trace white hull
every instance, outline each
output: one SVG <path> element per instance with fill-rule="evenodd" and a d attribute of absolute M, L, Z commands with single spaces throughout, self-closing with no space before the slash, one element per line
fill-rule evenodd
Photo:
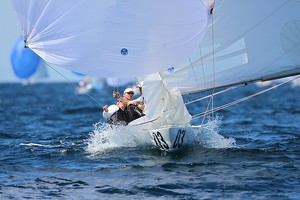
<path fill-rule="evenodd" d="M 147 133 L 150 134 L 151 142 L 152 144 L 156 146 L 160 149 L 167 152 L 171 152 L 176 151 L 188 146 L 192 145 L 193 141 L 195 141 L 197 135 L 198 138 L 201 127 L 197 126 L 165 126 L 159 123 L 158 120 L 145 121 L 145 119 L 141 118 L 136 120 L 129 124 L 129 126 L 134 126 L 139 127 L 139 129 L 143 130 L 143 133 Z"/>
<path fill-rule="evenodd" d="M 155 129 L 151 130 L 151 135 L 152 143 L 159 148 L 164 151 L 171 152 L 177 151 L 189 145 L 193 140 L 193 129 L 199 129 L 199 127 L 165 127 L 167 128 Z"/>

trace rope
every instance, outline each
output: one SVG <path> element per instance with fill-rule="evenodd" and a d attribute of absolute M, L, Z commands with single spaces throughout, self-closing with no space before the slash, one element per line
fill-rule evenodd
<path fill-rule="evenodd" d="M 53 67 L 46 62 L 44 60 L 44 63 L 58 74 L 64 78 L 71 83 L 73 83 L 71 80 L 62 74 Z M 105 106 L 96 99 L 87 93 L 84 94 L 88 96 L 88 97 L 94 101 L 99 105 L 101 106 L 99 107 L 101 107 Z"/>
<path fill-rule="evenodd" d="M 215 108 L 208 111 L 207 110 L 204 112 L 197 114 L 193 116 L 192 115 L 192 119 L 194 119 L 198 118 L 203 117 L 208 114 L 218 111 L 222 110 L 223 109 L 234 105 L 259 95 L 271 90 L 272 90 L 279 87 L 283 85 L 299 78 L 300 78 L 300 74 L 299 76 L 296 76 L 296 77 L 289 80 L 288 80 L 276 85 L 269 88 L 256 93 L 243 98 L 237 100 L 221 106 Z"/>

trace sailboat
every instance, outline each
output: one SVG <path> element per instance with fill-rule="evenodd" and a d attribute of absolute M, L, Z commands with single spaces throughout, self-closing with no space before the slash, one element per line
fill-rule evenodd
<path fill-rule="evenodd" d="M 102 90 L 104 88 L 105 80 L 104 78 L 100 78 L 94 77 L 84 76 L 86 77 L 81 78 L 79 82 L 77 87 L 75 89 L 75 93 L 78 94 L 86 94 L 91 93 Z"/>
<path fill-rule="evenodd" d="M 194 132 L 201 132 L 202 126 L 191 125 L 192 116 L 187 109 L 183 99 L 183 95 L 212 91 L 210 97 L 213 98 L 215 89 L 277 79 L 300 74 L 300 0 L 245 0 L 241 1 L 231 0 L 179 0 L 169 1 L 161 0 L 143 1 L 139 0 L 121 1 L 109 1 L 67 0 L 63 2 L 56 0 L 13 0 L 12 2 L 20 23 L 25 46 L 31 49 L 50 65 L 60 66 L 67 69 L 92 76 L 121 78 L 134 77 L 143 82 L 143 92 L 146 103 L 144 112 L 145 116 L 133 121 L 128 125 L 140 128 L 144 134 L 148 134 L 153 144 L 165 151 L 176 151 L 194 140 Z"/>

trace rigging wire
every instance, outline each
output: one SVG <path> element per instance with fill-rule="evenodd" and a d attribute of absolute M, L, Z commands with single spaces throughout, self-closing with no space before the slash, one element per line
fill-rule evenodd
<path fill-rule="evenodd" d="M 223 109 L 234 105 L 242 102 L 249 99 L 264 93 L 279 87 L 290 82 L 299 78 L 300 78 L 300 75 L 293 78 L 278 84 L 269 88 L 256 93 L 243 98 L 237 100 L 223 105 L 215 108 L 208 111 L 207 110 L 203 112 L 192 116 L 192 119 L 201 118 L 199 117 L 204 117 L 208 114 L 218 111 L 222 110 Z"/>
<path fill-rule="evenodd" d="M 213 97 L 214 91 L 213 91 L 210 99 L 206 108 L 206 111 L 204 112 L 207 112 L 209 108 L 211 101 L 212 103 Z M 199 126 L 202 126 L 204 122 L 205 116 L 207 115 L 204 115 L 202 119 L 201 125 Z"/>
<path fill-rule="evenodd" d="M 45 61 L 43 60 L 46 65 L 47 66 L 51 68 L 53 70 L 58 74 L 64 78 L 71 83 L 73 83 L 71 80 L 58 71 L 53 67 Z M 103 107 L 104 105 L 96 99 L 87 93 L 84 94 L 86 95 L 91 99 L 97 103 L 99 105 L 101 106 L 99 107 Z"/>
<path fill-rule="evenodd" d="M 212 21 L 211 19 L 212 25 L 211 24 L 212 30 L 212 53 L 213 69 L 213 80 L 214 88 L 215 88 L 216 81 L 215 72 L 215 48 L 214 39 L 215 41 L 214 34 L 214 17 L 213 10 L 210 11 L 211 15 Z M 211 96 L 212 106 L 211 104 L 212 108 L 211 110 L 214 110 L 214 95 Z M 213 112 L 211 112 L 212 118 L 214 117 L 213 114 Z M 213 91 L 212 95 L 213 94 L 214 94 L 215 89 Z"/>
<path fill-rule="evenodd" d="M 202 97 L 201 98 L 186 102 L 185 105 L 190 105 L 188 104 L 194 103 L 198 101 L 205 100 L 203 99 L 210 98 L 212 96 L 216 96 L 222 93 L 229 91 L 233 89 L 235 89 L 243 85 L 236 85 L 238 86 L 233 86 L 224 90 L 214 93 L 211 94 L 206 96 Z"/>

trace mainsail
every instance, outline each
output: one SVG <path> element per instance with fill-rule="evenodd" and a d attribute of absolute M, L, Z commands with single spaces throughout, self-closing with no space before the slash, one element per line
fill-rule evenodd
<path fill-rule="evenodd" d="M 219 0 L 214 3 L 213 18 L 208 28 L 203 40 L 199 44 L 199 48 L 171 72 L 167 71 L 160 74 L 170 88 L 179 87 L 182 94 L 198 92 L 215 88 L 254 81 L 275 79 L 300 74 L 300 0 L 271 0 L 267 1 L 253 0 L 245 0 L 241 1 L 231 0 Z"/>

